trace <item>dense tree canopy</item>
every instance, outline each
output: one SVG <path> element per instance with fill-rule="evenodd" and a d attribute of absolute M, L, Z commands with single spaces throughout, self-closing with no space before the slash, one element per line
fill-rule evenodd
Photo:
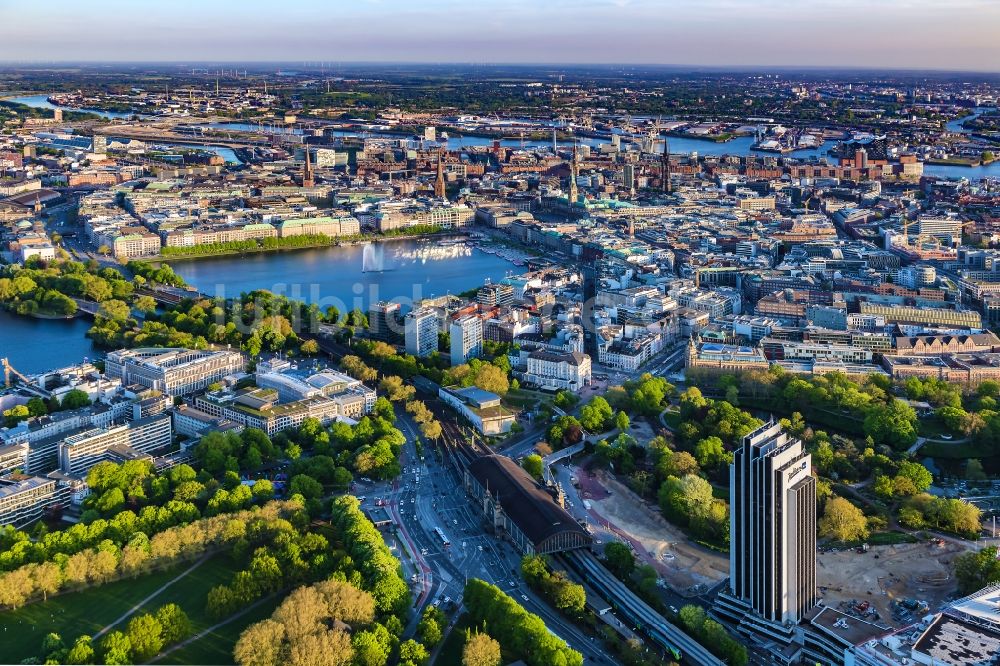
<path fill-rule="evenodd" d="M 464 594 L 464 603 L 475 624 L 488 626 L 502 646 L 512 654 L 522 659 L 530 666 L 582 666 L 583 659 L 581 654 L 572 649 L 561 639 L 549 632 L 541 618 L 529 613 L 515 601 L 498 588 L 474 577 L 467 582 Z"/>

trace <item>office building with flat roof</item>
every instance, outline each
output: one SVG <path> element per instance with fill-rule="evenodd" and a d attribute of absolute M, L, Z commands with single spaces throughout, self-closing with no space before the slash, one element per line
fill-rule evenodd
<path fill-rule="evenodd" d="M 257 428 L 271 435 L 286 429 L 299 426 L 308 418 L 314 418 L 327 425 L 338 419 L 359 419 L 371 411 L 377 399 L 376 392 L 358 380 L 331 369 L 314 372 L 308 368 L 301 368 L 281 359 L 260 362 L 256 375 L 257 387 L 236 391 L 226 389 L 197 396 L 193 404 L 196 409 L 214 417 L 222 418 L 248 428 Z"/>
<path fill-rule="evenodd" d="M 143 419 L 135 420 L 123 425 L 106 428 L 94 428 L 67 437 L 59 446 L 59 462 L 61 471 L 67 474 L 82 476 L 97 463 L 106 460 L 135 458 L 137 454 L 145 454 L 169 446 L 172 441 L 171 415 L 167 413 L 162 413 Z"/>
<path fill-rule="evenodd" d="M 29 444 L 24 442 L 14 444 L 0 445 L 0 476 L 17 470 L 25 471 L 29 452 Z"/>
<path fill-rule="evenodd" d="M 368 311 L 369 329 L 369 336 L 374 339 L 385 341 L 392 340 L 398 330 L 396 319 L 402 309 L 399 303 L 391 301 L 379 301 L 371 306 Z"/>
<path fill-rule="evenodd" d="M 862 301 L 859 305 L 860 314 L 867 315 L 877 315 L 883 317 L 886 323 L 947 326 L 952 328 L 975 329 L 982 329 L 982 319 L 980 313 L 974 310 L 944 307 L 923 307 Z"/>
<path fill-rule="evenodd" d="M 451 365 L 455 366 L 466 362 L 471 358 L 477 357 L 482 353 L 483 335 L 483 327 L 482 320 L 477 315 L 466 315 L 452 321 L 450 327 L 450 341 Z"/>
<path fill-rule="evenodd" d="M 229 375 L 241 372 L 246 368 L 246 360 L 240 352 L 227 350 L 198 350 L 182 348 L 138 348 L 120 350 L 108 353 L 105 362 L 105 371 L 109 377 L 121 379 L 123 385 L 136 384 L 160 391 L 172 396 L 188 395 L 205 389 L 211 384 Z"/>
<path fill-rule="evenodd" d="M 788 436 L 778 423 L 770 422 L 745 436 L 730 466 L 730 586 L 716 597 L 714 611 L 719 618 L 735 625 L 738 631 L 751 637 L 781 664 L 798 664 L 804 642 L 804 627 L 817 603 L 816 566 L 816 482 L 811 472 L 811 458 L 799 440 Z"/>
<path fill-rule="evenodd" d="M 510 432 L 515 420 L 515 413 L 502 405 L 500 396 L 476 387 L 441 387 L 438 392 L 438 397 L 471 423 L 480 433 L 489 436 L 498 435 Z"/>
<path fill-rule="evenodd" d="M 514 290 L 512 286 L 504 283 L 491 283 L 485 285 L 478 290 L 477 295 L 477 299 L 478 303 L 486 307 L 491 307 L 507 305 L 511 304 L 514 299 Z"/>
<path fill-rule="evenodd" d="M 404 331 L 406 352 L 417 357 L 426 357 L 438 349 L 438 342 L 439 324 L 437 315 L 432 308 L 418 308 L 407 313 L 404 318 Z"/>
<path fill-rule="evenodd" d="M 732 595 L 747 602 L 755 613 L 772 623 L 799 622 L 816 603 L 816 482 L 811 473 L 811 458 L 800 441 L 787 435 L 778 423 L 771 422 L 746 435 L 730 466 L 731 526 L 730 573 L 730 591 Z"/>
<path fill-rule="evenodd" d="M 10 525 L 16 528 L 21 528 L 42 517 L 47 508 L 58 503 L 68 502 L 68 496 L 55 479 L 45 477 L 18 475 L 12 475 L 0 478 L 0 527 Z"/>

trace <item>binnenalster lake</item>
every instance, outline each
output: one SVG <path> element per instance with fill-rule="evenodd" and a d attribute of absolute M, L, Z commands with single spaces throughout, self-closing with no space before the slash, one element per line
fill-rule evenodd
<path fill-rule="evenodd" d="M 365 311 L 371 303 L 381 300 L 396 300 L 406 305 L 423 298 L 457 293 L 478 287 L 488 280 L 496 281 L 524 270 L 497 256 L 484 252 L 463 240 L 429 239 L 424 240 L 402 239 L 372 244 L 277 252 L 169 262 L 176 272 L 202 292 L 211 296 L 234 297 L 254 289 L 263 289 L 325 307 L 334 305 L 343 312 L 357 307 Z"/>
<path fill-rule="evenodd" d="M 501 258 L 478 249 L 463 241 L 405 239 L 376 244 L 264 253 L 170 262 L 176 271 L 205 294 L 236 298 L 243 292 L 264 289 L 325 307 L 333 305 L 343 312 L 356 307 L 366 311 L 369 304 L 381 300 L 395 300 L 404 304 L 404 311 L 412 301 L 448 293 L 454 294 L 481 286 L 487 279 L 498 281 L 510 273 L 519 273 L 524 270 Z M 102 354 L 85 336 L 92 322 L 84 317 L 68 320 L 46 320 L 23 317 L 0 309 L 0 358 L 7 357 L 15 368 L 24 373 L 34 373 L 81 362 L 86 357 L 92 359 Z"/>

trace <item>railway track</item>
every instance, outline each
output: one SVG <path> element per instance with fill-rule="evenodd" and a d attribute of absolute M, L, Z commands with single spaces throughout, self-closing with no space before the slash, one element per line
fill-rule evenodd
<path fill-rule="evenodd" d="M 724 663 L 680 629 L 670 623 L 630 590 L 601 564 L 591 553 L 584 551 L 570 551 L 561 556 L 571 568 L 581 576 L 613 605 L 617 611 L 675 659 L 700 666 L 724 666 Z"/>

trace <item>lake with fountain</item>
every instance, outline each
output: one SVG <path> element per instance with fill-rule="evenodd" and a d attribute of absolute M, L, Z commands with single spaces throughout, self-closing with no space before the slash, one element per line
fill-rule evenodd
<path fill-rule="evenodd" d="M 358 307 L 365 311 L 371 303 L 381 300 L 412 301 L 448 293 L 454 294 L 481 286 L 487 280 L 499 280 L 509 273 L 519 273 L 524 270 L 498 256 L 484 252 L 462 239 L 429 238 L 425 239 L 403 239 L 356 245 L 170 262 L 175 271 L 204 293 L 214 296 L 231 297 L 257 289 L 263 289 L 323 306 L 334 305 L 343 311 Z"/>

